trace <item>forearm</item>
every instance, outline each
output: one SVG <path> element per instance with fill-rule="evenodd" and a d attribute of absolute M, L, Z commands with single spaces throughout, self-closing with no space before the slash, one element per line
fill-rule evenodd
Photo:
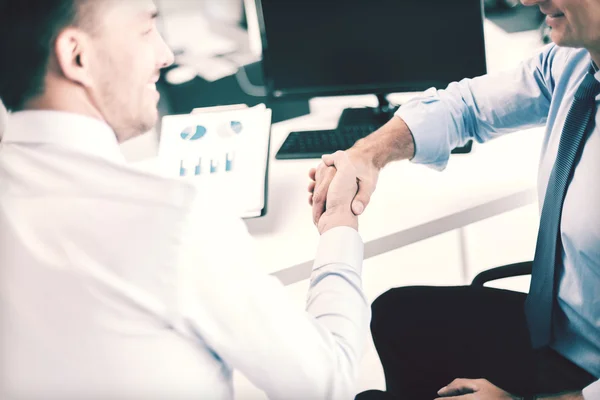
<path fill-rule="evenodd" d="M 251 239 L 243 222 L 215 206 L 196 211 L 202 215 L 191 214 L 189 228 L 181 235 L 185 240 L 181 268 L 186 273 L 182 278 L 186 289 L 181 299 L 182 314 L 193 338 L 199 338 L 200 349 L 209 348 L 227 365 L 238 370 L 272 399 L 286 399 L 290 397 L 313 399 L 353 399 L 358 366 L 368 332 L 370 313 L 369 304 L 362 291 L 361 273 L 363 256 L 363 242 L 355 229 L 337 226 L 321 236 L 310 283 L 308 312 L 302 312 L 290 298 L 282 283 L 259 268 Z M 210 225 L 213 229 L 199 229 Z"/>
<path fill-rule="evenodd" d="M 328 391 L 332 399 L 355 397 L 353 385 L 358 373 L 359 365 L 369 331 L 370 312 L 369 303 L 362 290 L 361 274 L 363 254 L 363 243 L 356 231 L 345 227 L 339 227 L 322 236 L 316 256 L 310 281 L 306 307 L 306 311 L 314 317 L 323 340 L 320 347 L 320 359 L 316 364 L 308 365 L 323 382 L 328 382 Z"/>
<path fill-rule="evenodd" d="M 403 105 L 389 123 L 363 140 L 359 141 L 355 147 L 379 168 L 392 161 L 406 159 L 441 170 L 446 166 L 453 149 L 472 140 L 479 142 L 485 142 L 506 133 L 542 124 L 546 121 L 551 97 L 551 89 L 546 85 L 551 78 L 548 65 L 552 48 L 548 47 L 537 56 L 512 70 L 451 83 L 447 88 L 439 90 L 431 88 Z"/>
<path fill-rule="evenodd" d="M 393 117 L 389 122 L 373 133 L 365 138 L 358 141 L 353 148 L 353 151 L 358 151 L 367 156 L 379 170 L 389 163 L 395 161 L 410 159 L 414 156 L 415 152 L 414 138 L 407 124 L 399 117 Z"/>

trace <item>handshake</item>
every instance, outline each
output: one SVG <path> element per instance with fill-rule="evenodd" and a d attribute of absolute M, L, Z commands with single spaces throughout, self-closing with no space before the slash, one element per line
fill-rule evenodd
<path fill-rule="evenodd" d="M 323 162 L 316 168 L 311 170 L 309 174 L 311 181 L 308 188 L 309 194 L 309 202 L 312 207 L 313 215 L 313 221 L 321 234 L 334 227 L 343 226 L 358 228 L 358 221 L 357 217 L 363 213 L 368 204 L 376 186 L 380 170 L 389 162 L 414 158 L 415 150 L 414 139 L 409 128 L 401 118 L 395 116 L 381 128 L 365 138 L 361 139 L 351 148 L 345 151 L 339 151 L 332 155 L 323 156 Z"/>
<path fill-rule="evenodd" d="M 330 229 L 341 226 L 347 226 L 358 230 L 358 218 L 368 204 L 371 196 L 375 189 L 380 169 L 376 167 L 372 161 L 362 155 L 357 148 L 352 148 L 346 151 L 339 151 L 331 155 L 324 155 L 319 166 L 310 170 L 309 175 L 310 181 L 308 189 L 309 193 L 309 203 L 312 207 L 313 220 L 321 235 Z"/>

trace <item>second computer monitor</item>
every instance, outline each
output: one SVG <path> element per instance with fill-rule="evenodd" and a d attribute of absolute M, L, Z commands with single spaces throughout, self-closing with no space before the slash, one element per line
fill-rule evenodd
<path fill-rule="evenodd" d="M 483 28 L 483 13 L 481 0 L 256 0 L 262 38 L 265 78 L 269 94 L 274 97 L 307 97 L 367 93 L 386 93 L 423 90 L 429 87 L 444 87 L 454 80 L 486 74 Z"/>

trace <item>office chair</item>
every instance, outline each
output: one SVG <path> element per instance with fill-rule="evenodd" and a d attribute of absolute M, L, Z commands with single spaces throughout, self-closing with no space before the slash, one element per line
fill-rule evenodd
<path fill-rule="evenodd" d="M 476 275 L 471 284 L 471 286 L 478 287 L 483 287 L 485 283 L 496 280 L 505 278 L 528 275 L 532 274 L 532 269 L 533 261 L 527 261 L 525 262 L 511 264 L 486 270 Z M 355 400 L 393 400 L 397 398 L 388 392 L 377 390 L 368 390 L 357 395 Z"/>
<path fill-rule="evenodd" d="M 533 261 L 527 261 L 494 268 L 479 273 L 472 281 L 471 286 L 476 286 L 483 287 L 485 283 L 495 280 L 512 277 L 528 275 L 532 274 L 532 269 Z"/>

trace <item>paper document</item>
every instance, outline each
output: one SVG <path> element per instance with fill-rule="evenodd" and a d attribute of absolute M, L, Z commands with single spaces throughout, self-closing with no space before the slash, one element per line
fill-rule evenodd
<path fill-rule="evenodd" d="M 254 217 L 263 215 L 266 208 L 265 191 L 266 187 L 271 116 L 271 110 L 262 105 L 250 108 L 240 108 L 197 110 L 192 114 L 167 116 L 163 117 L 158 159 L 161 171 L 170 176 L 177 176 L 195 183 L 200 189 L 201 195 L 211 197 L 218 196 L 231 204 L 235 211 L 242 217 Z"/>

